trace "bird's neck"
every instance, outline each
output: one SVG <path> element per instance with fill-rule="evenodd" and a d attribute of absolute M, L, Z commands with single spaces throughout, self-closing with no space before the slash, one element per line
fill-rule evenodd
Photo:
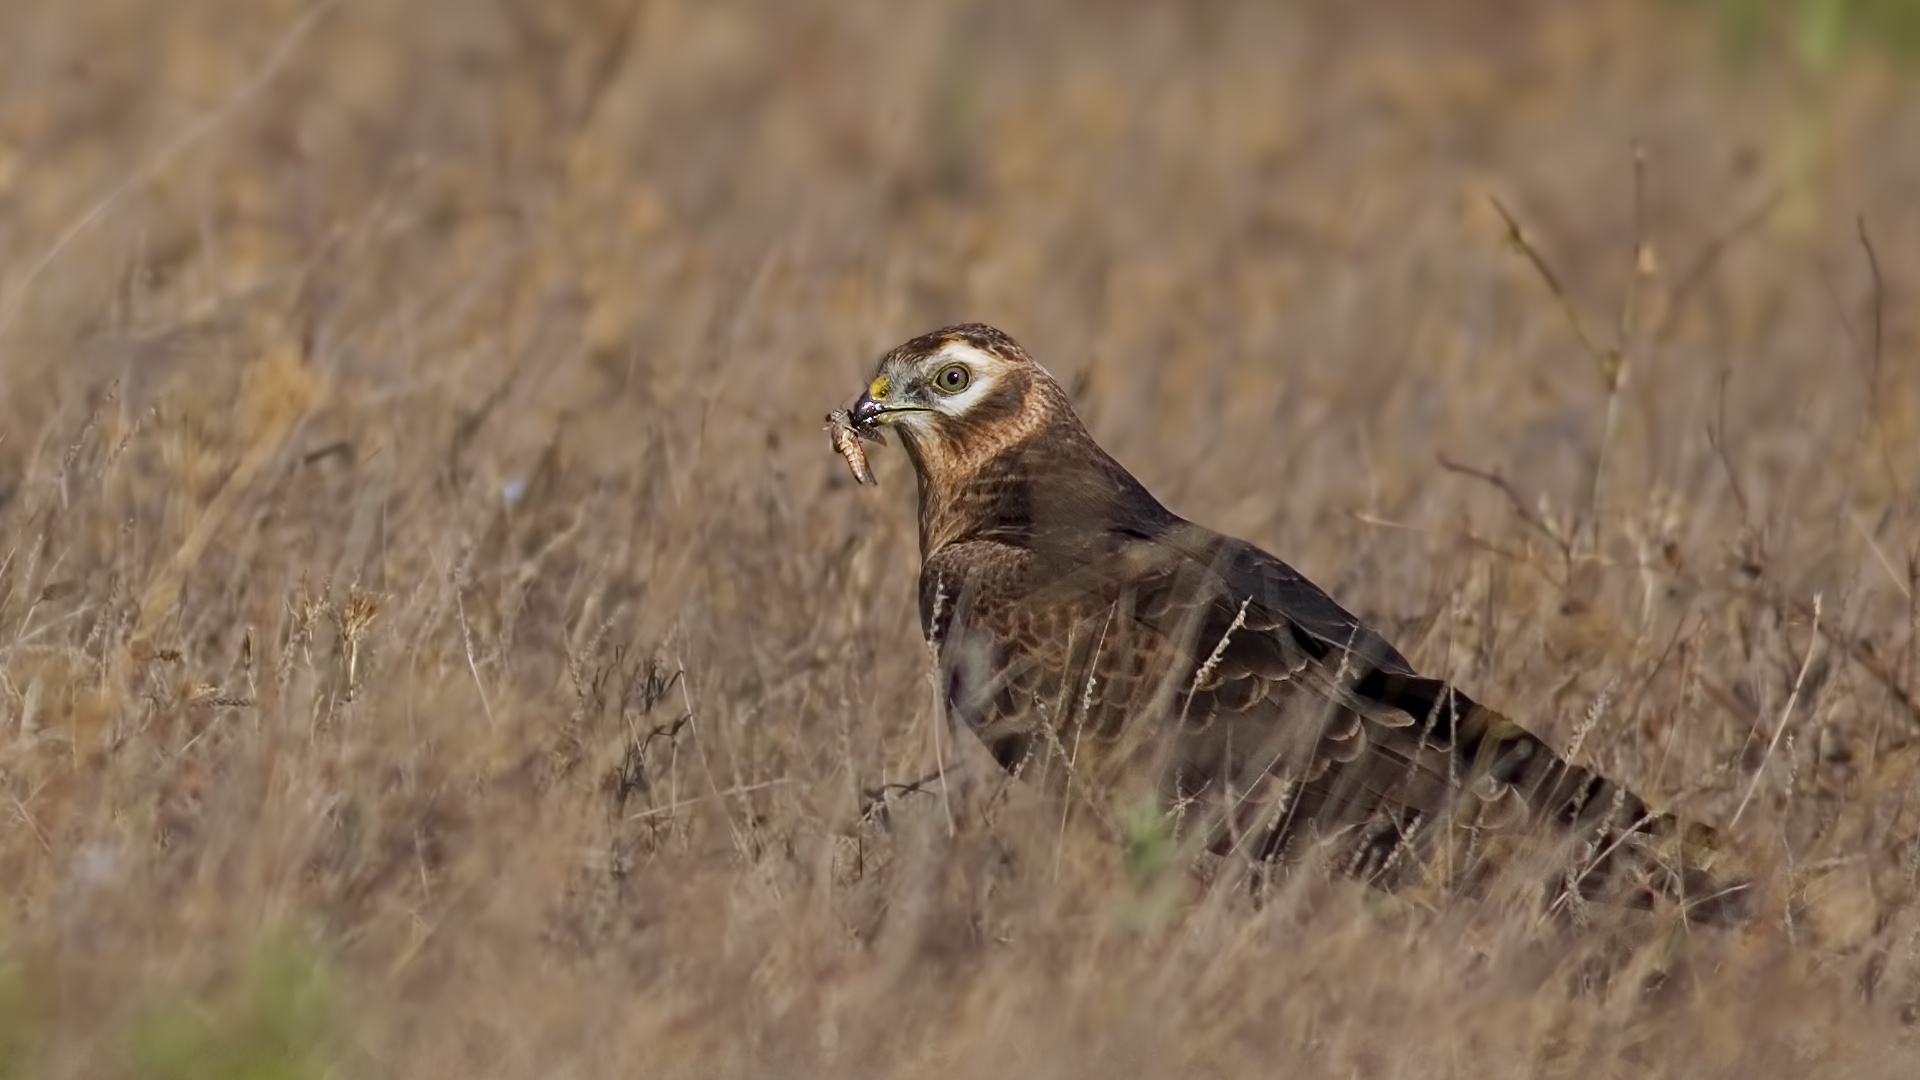
<path fill-rule="evenodd" d="M 1042 434 L 1005 447 L 970 469 L 941 468 L 925 458 L 927 448 L 909 446 L 918 477 L 920 540 L 922 559 L 951 544 L 978 539 L 992 539 L 1067 556 L 1097 535 L 1117 527 L 1153 533 L 1178 520 L 1075 424 L 1073 431 L 1055 427 Z"/>
<path fill-rule="evenodd" d="M 917 466 L 920 546 L 923 559 L 950 544 L 992 536 L 1023 536 L 1031 521 L 1030 487 L 1013 461 L 1003 459 L 1020 454 L 1011 448 L 989 462 L 983 470 L 963 479 Z"/>

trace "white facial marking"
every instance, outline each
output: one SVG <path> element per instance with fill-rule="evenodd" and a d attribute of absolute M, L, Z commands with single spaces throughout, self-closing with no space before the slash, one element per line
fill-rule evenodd
<path fill-rule="evenodd" d="M 997 375 L 1004 362 L 994 356 L 963 341 L 947 343 L 926 365 L 935 384 L 930 397 L 936 409 L 950 416 L 963 415 L 992 391 L 998 380 Z M 938 387 L 938 380 L 941 372 L 952 363 L 963 363 L 968 369 L 970 380 L 966 388 L 958 393 L 947 394 Z"/>

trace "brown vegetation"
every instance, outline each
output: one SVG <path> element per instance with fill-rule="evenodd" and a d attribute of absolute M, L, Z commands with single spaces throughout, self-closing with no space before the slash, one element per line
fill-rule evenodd
<path fill-rule="evenodd" d="M 1910 1076 L 1920 861 L 1920 357 L 1909 303 L 1920 234 L 1920 115 L 1898 74 L 1863 56 L 1812 93 L 1783 66 L 1722 67 L 1708 24 L 1664 6 L 1353 5 L 1233 3 L 339 2 L 94 1 L 0 8 L 0 885 L 0 1074 L 55 1075 L 401 1076 Z M 1175 511 L 1281 553 L 1436 671 L 1659 800 L 1726 827 L 1766 870 L 1767 912 L 1740 933 L 1594 910 L 1576 930 L 1542 921 L 1517 893 L 1464 901 L 1388 896 L 1300 874 L 1259 908 L 995 786 L 968 744 L 940 738 L 914 618 L 913 484 L 895 446 L 872 449 L 879 489 L 857 487 L 820 434 L 821 414 L 855 395 L 880 348 L 963 318 L 1000 324 L 1075 387 L 1091 429 Z M 1781 167 L 1788 114 L 1814 162 Z M 901 788 L 940 763 L 978 781 Z"/>

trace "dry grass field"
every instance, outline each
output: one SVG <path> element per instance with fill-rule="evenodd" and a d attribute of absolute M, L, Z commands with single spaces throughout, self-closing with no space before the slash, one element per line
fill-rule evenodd
<path fill-rule="evenodd" d="M 1899 55 L 1846 43 L 1827 61 L 1777 41 L 1733 62 L 1717 15 L 1697 4 L 1279 3 L 350 0 L 85 0 L 0 6 L 0 1077 L 1912 1077 L 1920 1050 L 1920 460 L 1920 109 Z M 1073 386 L 1093 433 L 1175 511 L 1282 554 L 1416 658 L 1655 798 L 1725 828 L 1761 872 L 1762 914 L 1743 930 L 1598 909 L 1551 921 L 1518 888 L 1471 897 L 1388 896 L 1302 872 L 1260 902 L 1143 842 L 1121 843 L 998 781 L 937 719 L 915 618 L 914 483 L 897 445 L 874 449 L 879 488 L 856 488 L 819 429 L 898 340 L 963 319 L 1000 324 Z"/>

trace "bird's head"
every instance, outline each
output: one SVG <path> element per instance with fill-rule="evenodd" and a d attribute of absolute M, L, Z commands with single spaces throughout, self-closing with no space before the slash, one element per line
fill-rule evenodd
<path fill-rule="evenodd" d="M 1063 387 L 1014 340 L 995 327 L 974 323 L 946 327 L 906 341 L 881 357 L 874 379 L 850 411 L 849 422 L 859 433 L 873 438 L 889 427 L 898 433 L 914 465 L 920 493 L 922 554 L 969 535 L 1022 536 L 1023 541 L 1076 544 L 1095 540 L 1114 522 L 1124 522 L 1134 533 L 1156 529 L 1174 520 L 1152 496 L 1094 441 L 1077 416 Z"/>
<path fill-rule="evenodd" d="M 924 480 L 929 471 L 968 470 L 1072 413 L 1063 391 L 1047 372 L 1005 333 L 981 323 L 946 327 L 905 342 L 883 355 L 872 381 L 851 410 L 852 424 L 868 434 L 890 427 L 900 435 Z"/>

